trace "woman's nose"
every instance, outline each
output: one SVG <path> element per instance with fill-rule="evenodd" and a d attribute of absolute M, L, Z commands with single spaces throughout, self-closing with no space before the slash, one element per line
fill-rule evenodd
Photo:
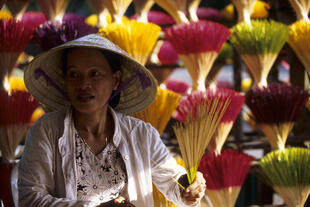
<path fill-rule="evenodd" d="M 91 88 L 91 80 L 89 78 L 85 77 L 81 77 L 79 82 L 78 85 L 79 83 L 79 88 L 83 90 L 86 89 Z"/>

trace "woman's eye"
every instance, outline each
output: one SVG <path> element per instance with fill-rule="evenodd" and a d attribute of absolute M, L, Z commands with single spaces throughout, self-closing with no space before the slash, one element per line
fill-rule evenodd
<path fill-rule="evenodd" d="M 68 76 L 71 78 L 77 78 L 78 76 L 79 75 L 75 72 L 69 72 Z"/>
<path fill-rule="evenodd" d="M 91 74 L 92 77 L 96 77 L 100 76 L 100 73 L 97 71 L 93 71 Z"/>

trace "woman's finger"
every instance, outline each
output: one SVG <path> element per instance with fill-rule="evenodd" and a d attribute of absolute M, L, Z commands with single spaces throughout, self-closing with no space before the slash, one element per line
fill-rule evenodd
<path fill-rule="evenodd" d="M 119 196 L 115 199 L 114 200 L 115 205 L 116 204 L 120 204 L 125 201 L 127 200 L 123 197 L 121 196 Z"/>
<path fill-rule="evenodd" d="M 202 187 L 198 187 L 197 189 L 187 192 L 184 193 L 183 197 L 196 198 L 201 198 L 205 193 L 205 189 Z"/>

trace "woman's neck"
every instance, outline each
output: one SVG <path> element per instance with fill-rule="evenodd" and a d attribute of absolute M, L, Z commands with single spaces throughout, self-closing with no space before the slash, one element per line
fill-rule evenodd
<path fill-rule="evenodd" d="M 85 133 L 93 135 L 95 137 L 100 137 L 100 135 L 109 136 L 110 130 L 109 130 L 113 124 L 111 126 L 109 115 L 109 113 L 107 107 L 99 112 L 93 113 L 82 113 L 76 110 L 73 110 L 74 122 L 75 126 L 78 131 L 82 131 Z"/>

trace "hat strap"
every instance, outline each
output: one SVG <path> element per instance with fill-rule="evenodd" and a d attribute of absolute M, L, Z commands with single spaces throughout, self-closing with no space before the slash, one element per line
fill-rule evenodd
<path fill-rule="evenodd" d="M 51 85 L 52 86 L 59 92 L 68 100 L 69 100 L 68 95 L 53 81 L 54 80 L 50 78 L 45 72 L 45 71 L 40 68 L 36 68 L 38 69 L 35 69 L 34 74 L 36 80 L 37 80 L 41 77 L 43 76 L 43 77 L 46 81 L 47 86 Z"/>
<path fill-rule="evenodd" d="M 151 86 L 151 82 L 150 79 L 147 78 L 145 74 L 134 68 L 135 74 L 133 75 L 127 80 L 120 85 L 112 94 L 107 102 L 108 103 L 110 103 L 114 97 L 115 97 L 125 88 L 136 78 L 138 77 L 139 80 L 143 89 L 144 90 L 150 86 Z"/>

